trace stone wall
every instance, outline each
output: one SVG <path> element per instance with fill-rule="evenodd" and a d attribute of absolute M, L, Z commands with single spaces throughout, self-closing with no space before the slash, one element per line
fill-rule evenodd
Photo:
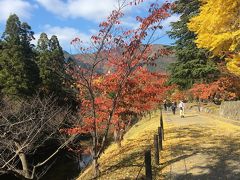
<path fill-rule="evenodd" d="M 201 104 L 200 111 L 201 112 L 203 112 L 215 115 L 226 118 L 234 120 L 236 120 L 240 121 L 240 101 L 224 101 L 226 102 L 221 102 L 223 103 L 219 106 L 220 105 L 210 104 Z M 187 109 L 199 112 L 199 107 L 196 105 L 198 104 L 188 103 L 188 105 Z"/>
<path fill-rule="evenodd" d="M 236 120 L 240 120 L 240 101 L 225 101 L 227 102 L 223 102 L 220 107 L 219 111 L 219 115 L 223 117 L 224 117 Z"/>
<path fill-rule="evenodd" d="M 197 106 L 199 105 L 193 104 L 195 105 L 190 104 L 187 108 L 191 110 L 199 112 L 199 111 L 200 110 L 201 111 L 200 112 L 211 113 L 209 114 L 219 115 L 219 105 L 211 104 L 201 104 L 200 109 L 199 110 L 199 107 Z"/>

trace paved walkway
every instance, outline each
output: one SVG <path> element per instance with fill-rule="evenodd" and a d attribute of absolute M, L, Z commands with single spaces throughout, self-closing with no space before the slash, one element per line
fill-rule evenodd
<path fill-rule="evenodd" d="M 162 172 L 165 176 L 164 179 L 185 180 L 191 179 L 196 180 L 240 180 L 240 126 L 235 125 L 222 121 L 217 118 L 187 112 L 185 118 L 181 118 L 177 115 L 173 115 L 170 113 L 165 113 L 164 116 L 165 124 L 166 128 L 165 133 L 164 150 L 161 156 L 164 156 L 164 162 L 162 162 Z"/>

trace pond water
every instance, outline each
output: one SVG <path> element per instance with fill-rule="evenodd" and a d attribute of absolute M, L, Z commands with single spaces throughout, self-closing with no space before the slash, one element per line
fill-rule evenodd
<path fill-rule="evenodd" d="M 83 156 L 83 162 L 80 161 L 80 158 L 79 160 L 70 158 L 65 155 L 60 155 L 62 156 L 59 156 L 54 164 L 49 170 L 41 179 L 52 180 L 71 180 L 76 178 L 80 174 L 81 170 L 82 169 L 91 161 L 91 157 L 89 156 Z"/>
<path fill-rule="evenodd" d="M 60 153 L 55 160 L 54 164 L 51 167 L 44 176 L 42 176 L 41 180 L 72 180 L 76 178 L 80 174 L 81 170 L 82 169 L 91 161 L 91 157 L 87 155 L 83 155 L 83 162 L 80 161 L 80 159 L 74 158 L 73 158 L 65 153 Z M 10 175 L 2 175 L 1 177 L 0 175 L 0 180 L 20 180 L 14 176 Z"/>

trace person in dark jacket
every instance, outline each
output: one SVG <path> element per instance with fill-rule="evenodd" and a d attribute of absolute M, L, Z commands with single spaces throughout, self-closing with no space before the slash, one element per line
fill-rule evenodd
<path fill-rule="evenodd" d="M 172 102 L 171 108 L 174 115 L 175 115 L 177 106 L 177 103 L 176 102 Z"/>
<path fill-rule="evenodd" d="M 164 100 L 163 102 L 164 110 L 167 111 L 167 100 Z"/>

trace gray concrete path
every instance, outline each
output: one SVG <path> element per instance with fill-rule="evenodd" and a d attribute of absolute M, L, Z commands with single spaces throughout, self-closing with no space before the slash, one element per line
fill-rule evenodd
<path fill-rule="evenodd" d="M 240 180 L 240 127 L 220 120 L 216 117 L 210 117 L 206 115 L 201 115 L 196 113 L 186 112 L 185 118 L 181 118 L 177 115 L 173 115 L 170 113 L 164 113 L 164 120 L 166 125 L 165 136 L 165 142 L 164 140 L 165 148 L 163 154 L 166 160 L 163 164 L 165 167 L 163 171 L 165 174 L 165 179 L 188 180 Z"/>

